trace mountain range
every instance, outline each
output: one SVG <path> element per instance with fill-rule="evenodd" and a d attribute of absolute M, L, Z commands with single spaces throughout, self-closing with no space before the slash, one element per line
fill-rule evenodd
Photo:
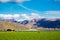
<path fill-rule="evenodd" d="M 19 23 L 17 24 L 29 25 L 35 26 L 38 27 L 51 28 L 60 28 L 60 19 L 58 18 L 42 18 L 40 19 L 35 19 L 29 20 L 19 21 L 19 22 L 13 19 L 5 20 L 5 21 Z"/>
<path fill-rule="evenodd" d="M 60 28 L 60 19 L 58 18 L 43 18 L 39 19 L 35 19 L 29 20 L 19 21 L 19 22 L 13 19 L 10 19 L 0 20 L 0 29 L 17 29 L 15 30 L 20 29 L 18 30 L 22 29 L 24 30 L 25 29 L 31 29 L 32 27 L 37 28 L 37 27 L 41 28 L 39 27 L 46 28 Z"/>

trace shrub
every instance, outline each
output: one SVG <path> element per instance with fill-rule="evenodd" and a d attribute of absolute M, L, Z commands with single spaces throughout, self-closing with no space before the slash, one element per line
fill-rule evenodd
<path fill-rule="evenodd" d="M 13 31 L 11 29 L 7 29 L 7 31 Z"/>

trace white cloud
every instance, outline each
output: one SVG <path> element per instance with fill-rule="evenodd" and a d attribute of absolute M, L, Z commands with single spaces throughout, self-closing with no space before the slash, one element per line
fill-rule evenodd
<path fill-rule="evenodd" d="M 32 13 L 30 17 L 32 18 L 30 19 L 34 19 L 43 18 L 45 18 L 37 13 Z"/>
<path fill-rule="evenodd" d="M 0 18 L 5 19 L 12 19 L 20 21 L 19 20 L 21 21 L 26 20 L 30 20 L 40 18 L 44 17 L 43 16 L 39 16 L 41 15 L 34 13 L 29 14 L 31 15 L 25 14 L 12 14 L 14 15 L 10 14 L 0 14 Z"/>
<path fill-rule="evenodd" d="M 37 18 L 41 18 L 41 16 L 40 15 L 36 13 L 32 13 L 31 15 L 37 17 Z"/>
<path fill-rule="evenodd" d="M 60 11 L 45 11 L 44 14 L 45 14 L 45 18 L 60 18 Z"/>
<path fill-rule="evenodd" d="M 14 1 L 12 2 L 22 3 L 27 1 L 31 1 L 29 0 L 0 0 L 0 2 L 6 3 L 7 2 L 11 2 Z"/>
<path fill-rule="evenodd" d="M 29 19 L 29 16 L 26 14 L 21 14 L 22 17 Z"/>
<path fill-rule="evenodd" d="M 12 15 L 6 14 L 8 15 L 4 15 L 3 18 L 6 19 L 12 19 Z"/>
<path fill-rule="evenodd" d="M 0 2 L 8 2 L 12 0 L 10 0 L 0 0 Z"/>
<path fill-rule="evenodd" d="M 0 18 L 7 19 L 13 19 L 14 18 L 15 19 L 19 17 L 21 15 L 17 14 L 12 15 L 10 14 L 0 14 Z"/>
<path fill-rule="evenodd" d="M 31 13 L 30 15 L 26 14 L 21 14 L 21 17 L 25 19 L 23 20 L 30 20 L 34 19 L 43 18 L 43 16 L 41 16 L 37 13 Z"/>
<path fill-rule="evenodd" d="M 0 17 L 4 19 L 12 19 L 12 15 L 8 14 L 0 14 Z"/>
<path fill-rule="evenodd" d="M 14 13 L 13 18 L 19 18 L 20 16 L 20 14 L 15 14 Z"/>
<path fill-rule="evenodd" d="M 10 17 L 12 16 L 8 15 L 4 14 L 6 15 L 2 14 L 0 14 L 1 18 L 5 19 L 9 18 L 7 19 L 12 19 Z"/>
<path fill-rule="evenodd" d="M 46 11 L 45 14 L 50 14 L 53 15 L 51 14 L 56 15 L 60 15 L 60 11 Z"/>
<path fill-rule="evenodd" d="M 18 2 L 22 3 L 27 1 L 31 1 L 29 0 L 15 0 L 15 2 L 20 3 Z"/>

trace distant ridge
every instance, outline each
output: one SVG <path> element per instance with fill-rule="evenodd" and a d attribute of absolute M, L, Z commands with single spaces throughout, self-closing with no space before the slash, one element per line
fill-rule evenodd
<path fill-rule="evenodd" d="M 31 25 L 30 27 L 27 25 L 19 24 L 12 22 L 0 21 L 0 30 L 5 30 L 9 29 L 14 30 L 27 30 L 31 29 Z"/>
<path fill-rule="evenodd" d="M 47 18 L 44 18 L 40 19 L 35 19 L 29 20 L 19 21 L 19 22 L 15 20 L 6 20 L 8 19 L 4 20 L 0 20 L 0 29 L 3 30 L 11 29 L 14 30 L 27 30 L 40 28 L 42 27 L 43 28 L 60 28 L 60 19 L 58 18 L 50 18 L 52 19 Z"/>

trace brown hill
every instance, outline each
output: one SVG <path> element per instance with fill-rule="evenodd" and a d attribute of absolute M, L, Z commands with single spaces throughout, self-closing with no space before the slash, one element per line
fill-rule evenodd
<path fill-rule="evenodd" d="M 32 26 L 28 25 L 19 24 L 11 22 L 1 21 L 0 22 L 0 30 L 5 30 L 9 29 L 14 30 L 27 30 L 31 29 Z"/>

